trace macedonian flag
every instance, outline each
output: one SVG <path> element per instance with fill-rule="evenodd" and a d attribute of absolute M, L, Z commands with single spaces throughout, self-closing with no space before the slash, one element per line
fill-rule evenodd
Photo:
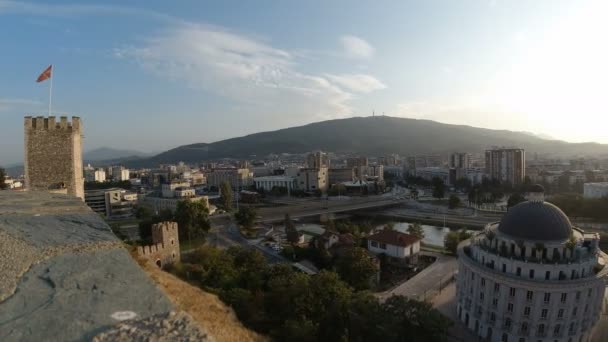
<path fill-rule="evenodd" d="M 41 82 L 51 78 L 52 74 L 52 65 L 49 65 L 39 76 L 36 81 L 37 82 Z"/>

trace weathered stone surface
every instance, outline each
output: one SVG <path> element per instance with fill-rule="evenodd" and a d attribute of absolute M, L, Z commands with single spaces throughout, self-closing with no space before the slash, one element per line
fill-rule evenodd
<path fill-rule="evenodd" d="M 155 315 L 168 314 L 174 307 L 167 298 L 137 264 L 99 216 L 93 212 L 80 200 L 63 195 L 45 193 L 0 191 L 0 341 L 90 341 L 93 337 L 110 329 L 124 319 L 144 320 Z M 139 336 L 156 336 L 159 330 L 146 331 L 143 325 Z"/>
<path fill-rule="evenodd" d="M 180 312 L 172 312 L 168 314 L 158 315 L 147 319 L 126 321 L 99 335 L 94 338 L 92 342 L 112 342 L 116 341 L 125 342 L 129 341 L 154 342 L 185 341 L 215 341 L 205 331 L 196 325 L 191 316 L 182 311 Z"/>

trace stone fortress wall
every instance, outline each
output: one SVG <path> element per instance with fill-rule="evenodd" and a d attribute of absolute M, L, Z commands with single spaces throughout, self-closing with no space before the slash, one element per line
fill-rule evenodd
<path fill-rule="evenodd" d="M 159 267 L 164 267 L 167 265 L 180 261 L 180 252 L 178 232 L 178 223 L 166 221 L 155 224 L 152 227 L 152 235 L 153 245 L 139 246 L 136 251 L 141 258 L 147 259 L 153 262 Z"/>
<path fill-rule="evenodd" d="M 66 193 L 84 199 L 84 185 L 82 159 L 82 124 L 79 117 L 73 117 L 71 122 L 63 115 L 57 123 L 55 116 L 43 117 L 36 117 L 26 116 L 24 120 L 24 141 L 25 153 L 24 164 L 26 189 L 37 191 L 48 191 Z"/>

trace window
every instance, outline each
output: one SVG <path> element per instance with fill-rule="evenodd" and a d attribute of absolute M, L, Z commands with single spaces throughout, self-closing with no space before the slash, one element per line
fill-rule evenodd
<path fill-rule="evenodd" d="M 485 278 L 482 277 L 481 280 L 481 286 L 484 287 L 485 285 Z"/>
<path fill-rule="evenodd" d="M 553 333 L 555 334 L 553 335 L 559 335 L 561 327 L 561 326 L 562 325 L 558 324 L 556 325 L 555 325 Z"/>
<path fill-rule="evenodd" d="M 494 298 L 492 302 L 492 306 L 495 308 L 497 307 L 498 303 L 498 299 L 496 298 Z"/>
<path fill-rule="evenodd" d="M 516 274 L 517 276 L 521 276 L 521 267 L 517 267 Z"/>
<path fill-rule="evenodd" d="M 374 247 L 378 247 L 378 243 L 375 241 L 371 241 L 371 246 Z"/>
<path fill-rule="evenodd" d="M 579 300 L 581 296 L 581 291 L 577 291 L 576 296 L 576 300 Z"/>
<path fill-rule="evenodd" d="M 512 297 L 516 296 L 515 295 L 515 288 L 510 288 L 509 296 L 510 295 Z"/>
<path fill-rule="evenodd" d="M 546 271 L 545 278 L 547 280 L 551 279 L 550 278 L 550 273 L 551 273 L 550 271 Z"/>
<path fill-rule="evenodd" d="M 592 289 L 589 289 L 588 292 L 588 297 L 591 297 L 592 293 Z"/>
<path fill-rule="evenodd" d="M 541 314 L 541 318 L 546 319 L 548 314 L 548 310 L 546 309 L 542 309 Z"/>
<path fill-rule="evenodd" d="M 525 307 L 524 310 L 524 316 L 529 316 L 530 314 L 531 308 L 529 307 Z"/>
<path fill-rule="evenodd" d="M 496 316 L 494 312 L 493 311 L 490 315 L 490 320 L 493 322 L 495 322 L 496 318 Z"/>
<path fill-rule="evenodd" d="M 569 332 L 572 333 L 573 333 L 575 329 L 574 327 L 574 323 L 571 323 L 569 327 Z"/>
<path fill-rule="evenodd" d="M 550 302 L 551 294 L 549 293 L 545 293 L 544 296 L 544 302 L 546 303 Z"/>
<path fill-rule="evenodd" d="M 482 300 L 483 302 L 484 297 L 484 293 L 482 292 L 480 292 L 480 300 Z"/>
<path fill-rule="evenodd" d="M 386 244 L 384 243 L 380 243 L 380 249 L 386 249 Z"/>
<path fill-rule="evenodd" d="M 471 275 L 471 280 L 474 280 L 475 278 L 475 273 L 472 272 Z"/>
<path fill-rule="evenodd" d="M 531 291 L 527 291 L 526 298 L 528 301 L 532 301 L 533 297 L 533 292 Z"/>
<path fill-rule="evenodd" d="M 559 319 L 563 318 L 564 310 L 565 309 L 559 309 L 558 312 L 558 319 Z"/>
<path fill-rule="evenodd" d="M 537 331 L 539 335 L 544 335 L 545 331 L 545 325 L 543 324 L 539 324 Z"/>
<path fill-rule="evenodd" d="M 508 335 L 505 333 L 503 333 L 501 340 L 501 342 L 508 342 Z"/>
<path fill-rule="evenodd" d="M 500 290 L 500 286 L 497 282 L 494 286 L 494 292 L 498 293 Z"/>
<path fill-rule="evenodd" d="M 505 323 L 505 328 L 509 329 L 511 327 L 512 323 L 511 319 L 510 318 L 506 318 Z"/>
<path fill-rule="evenodd" d="M 586 304 L 584 308 L 584 313 L 587 313 L 588 309 L 588 304 Z"/>
<path fill-rule="evenodd" d="M 562 293 L 561 296 L 561 302 L 564 303 L 566 302 L 567 298 L 567 293 Z"/>
<path fill-rule="evenodd" d="M 514 312 L 513 311 L 513 303 L 508 303 L 507 311 L 510 313 Z"/>
<path fill-rule="evenodd" d="M 527 322 L 523 322 L 521 325 L 521 329 L 522 333 L 527 333 L 528 329 L 528 324 Z"/>
<path fill-rule="evenodd" d="M 502 266 L 502 272 L 505 273 L 506 271 L 506 264 L 503 263 Z"/>
<path fill-rule="evenodd" d="M 577 313 L 577 307 L 574 307 L 572 311 L 572 316 L 575 317 L 576 317 Z"/>
<path fill-rule="evenodd" d="M 534 277 L 534 271 L 532 268 L 529 272 L 529 278 L 533 279 Z"/>

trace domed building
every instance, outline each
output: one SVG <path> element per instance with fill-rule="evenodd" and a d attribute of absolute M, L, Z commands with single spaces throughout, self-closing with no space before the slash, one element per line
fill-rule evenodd
<path fill-rule="evenodd" d="M 598 247 L 599 234 L 587 233 L 571 224 L 567 216 L 556 206 L 544 201 L 544 192 L 542 186 L 534 186 L 528 196 L 528 201 L 520 203 L 509 209 L 500 222 L 488 224 L 484 231 L 461 243 L 458 248 L 459 270 L 457 281 L 457 315 L 464 324 L 477 335 L 489 341 L 518 342 L 535 341 L 555 341 L 572 342 L 589 341 L 602 308 L 605 290 L 605 280 L 608 270 L 604 265 L 604 257 L 608 258 Z"/>

